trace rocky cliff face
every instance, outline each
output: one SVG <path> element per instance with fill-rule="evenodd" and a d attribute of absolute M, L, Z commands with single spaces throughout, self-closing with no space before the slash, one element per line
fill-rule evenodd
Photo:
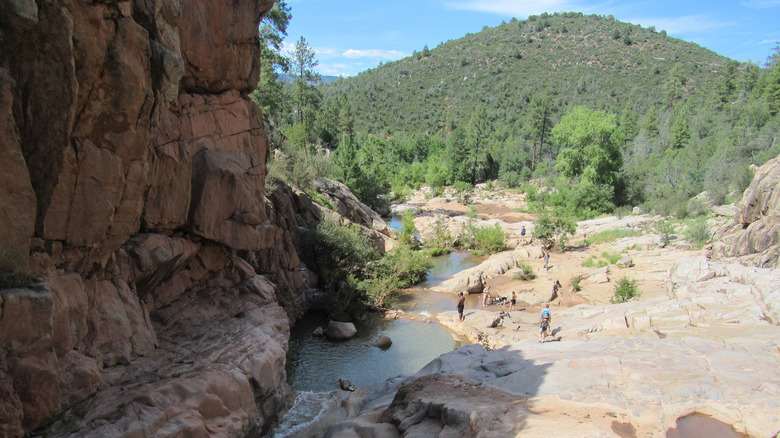
<path fill-rule="evenodd" d="M 780 267 L 780 157 L 776 157 L 757 169 L 752 183 L 744 193 L 743 197 L 738 206 L 740 213 L 738 218 L 723 226 L 717 233 L 717 243 L 713 245 L 713 251 L 716 256 L 725 257 L 737 257 L 743 263 L 759 267 Z"/>
<path fill-rule="evenodd" d="M 166 434 L 229 436 L 261 429 L 280 408 L 286 395 L 284 360 L 289 329 L 288 318 L 302 313 L 314 276 L 297 256 L 298 220 L 310 203 L 286 188 L 265 199 L 264 186 L 268 148 L 259 109 L 247 99 L 259 76 L 257 25 L 274 0 L 238 0 L 228 3 L 205 0 L 55 1 L 11 0 L 0 3 L 0 161 L 0 248 L 4 269 L 30 273 L 46 280 L 38 289 L 3 289 L 0 298 L 0 436 L 19 436 L 44 426 L 48 435 L 117 436 Z"/>

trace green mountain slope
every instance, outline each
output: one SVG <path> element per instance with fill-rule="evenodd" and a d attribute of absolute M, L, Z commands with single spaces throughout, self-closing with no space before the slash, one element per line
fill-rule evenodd
<path fill-rule="evenodd" d="M 501 119 L 510 124 L 523 122 L 528 105 L 535 94 L 547 90 L 559 111 L 576 104 L 615 113 L 629 103 L 633 111 L 664 101 L 672 73 L 681 72 L 687 79 L 685 86 L 679 91 L 689 96 L 704 93 L 707 84 L 728 64 L 728 59 L 695 44 L 666 36 L 665 32 L 617 21 L 610 17 L 565 13 L 531 17 L 527 20 L 508 23 L 444 43 L 432 50 L 425 49 L 412 56 L 333 83 L 324 89 L 325 95 L 346 94 L 356 117 L 355 129 L 365 132 L 435 132 L 446 124 L 457 125 L 467 120 L 472 110 L 480 103 L 485 105 L 491 118 Z"/>

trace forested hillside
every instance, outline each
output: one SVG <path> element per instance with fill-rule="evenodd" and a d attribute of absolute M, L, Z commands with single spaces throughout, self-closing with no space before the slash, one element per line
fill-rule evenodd
<path fill-rule="evenodd" d="M 780 132 L 780 68 L 777 47 L 765 66 L 731 60 L 697 45 L 667 36 L 665 32 L 618 21 L 611 17 L 556 12 L 514 21 L 429 48 L 425 47 L 411 56 L 308 91 L 314 98 L 305 99 L 303 82 L 295 91 L 287 86 L 294 104 L 285 111 L 265 111 L 290 144 L 306 150 L 313 168 L 343 181 L 365 202 L 378 207 L 386 194 L 425 183 L 434 187 L 452 183 L 463 187 L 486 181 L 497 181 L 505 187 L 516 187 L 533 178 L 549 178 L 547 185 L 558 189 L 538 199 L 537 208 L 562 216 L 590 217 L 619 207 L 640 205 L 659 213 L 687 216 L 693 208 L 687 200 L 707 189 L 715 202 L 726 202 L 750 182 L 750 164 L 761 164 L 780 153 L 777 137 Z M 334 150 L 331 163 L 315 151 Z"/>
<path fill-rule="evenodd" d="M 718 89 L 711 79 L 728 74 L 732 82 L 738 79 L 737 65 L 729 65 L 729 60 L 695 44 L 668 37 L 665 33 L 599 16 L 570 13 L 531 17 L 525 21 L 515 21 L 444 43 L 431 50 L 424 48 L 410 57 L 372 69 L 352 78 L 343 79 L 323 89 L 326 96 L 346 93 L 355 115 L 355 128 L 360 132 L 431 133 L 467 122 L 475 107 L 484 104 L 491 119 L 511 133 L 520 133 L 530 116 L 530 103 L 534 96 L 549 93 L 546 98 L 558 114 L 572 105 L 581 105 L 614 113 L 625 111 L 643 113 L 652 106 L 706 94 L 716 94 L 726 102 L 742 83 Z"/>

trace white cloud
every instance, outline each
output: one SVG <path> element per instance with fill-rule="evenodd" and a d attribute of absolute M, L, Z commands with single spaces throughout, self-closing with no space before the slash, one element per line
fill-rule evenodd
<path fill-rule="evenodd" d="M 353 59 L 362 58 L 375 58 L 391 60 L 397 60 L 409 56 L 406 54 L 396 50 L 391 50 L 371 49 L 367 50 L 347 49 L 342 55 L 347 58 Z"/>
<path fill-rule="evenodd" d="M 587 13 L 594 12 L 603 6 L 604 4 L 588 5 L 584 2 L 575 0 L 449 0 L 444 3 L 445 6 L 452 9 L 494 13 L 514 16 L 522 18 L 545 12 L 576 11 Z"/>
<path fill-rule="evenodd" d="M 640 24 L 646 27 L 654 26 L 659 30 L 666 30 L 668 33 L 676 35 L 687 35 L 696 33 L 705 32 L 731 25 L 732 23 L 725 22 L 712 19 L 706 14 L 693 15 L 680 17 L 637 18 L 627 19 L 630 23 Z"/>
<path fill-rule="evenodd" d="M 320 74 L 330 76 L 335 76 L 348 77 L 353 75 L 355 73 L 348 73 L 348 71 L 353 71 L 354 67 L 349 65 L 343 64 L 320 64 L 317 70 Z"/>

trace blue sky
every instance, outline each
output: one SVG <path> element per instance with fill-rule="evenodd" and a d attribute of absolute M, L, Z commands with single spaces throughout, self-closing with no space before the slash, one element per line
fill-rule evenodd
<path fill-rule="evenodd" d="M 667 31 L 669 35 L 695 43 L 738 61 L 752 60 L 762 66 L 780 39 L 780 0 L 637 0 L 633 1 L 587 0 L 414 0 L 379 1 L 365 0 L 288 0 L 293 17 L 288 28 L 287 46 L 292 46 L 302 35 L 316 52 L 319 63 L 317 70 L 322 74 L 351 76 L 384 62 L 400 59 L 422 49 L 426 45 L 432 49 L 440 43 L 479 31 L 485 26 L 494 27 L 514 17 L 521 20 L 543 13 L 575 11 L 588 14 L 613 15 L 619 20 Z"/>

